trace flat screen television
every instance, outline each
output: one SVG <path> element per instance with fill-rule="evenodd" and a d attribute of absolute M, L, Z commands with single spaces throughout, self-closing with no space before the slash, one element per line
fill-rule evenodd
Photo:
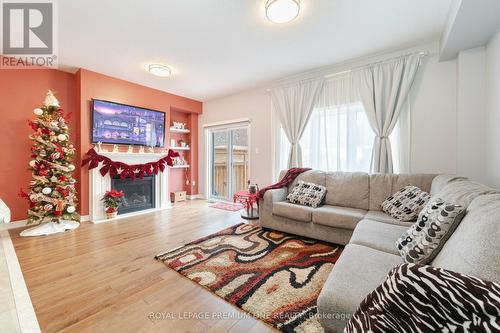
<path fill-rule="evenodd" d="M 165 113 L 159 111 L 96 99 L 92 99 L 92 142 L 95 143 L 99 142 L 111 144 L 138 145 L 153 147 L 163 147 L 165 135 Z"/>

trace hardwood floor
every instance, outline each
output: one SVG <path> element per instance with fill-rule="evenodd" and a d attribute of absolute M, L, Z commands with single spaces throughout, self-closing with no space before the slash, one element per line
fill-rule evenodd
<path fill-rule="evenodd" d="M 197 200 L 177 204 L 171 209 L 101 224 L 83 223 L 79 229 L 62 234 L 33 238 L 19 238 L 19 229 L 10 231 L 11 236 L 38 319 L 42 332 L 269 332 L 276 331 L 257 319 L 251 318 L 243 311 L 235 307 L 154 259 L 155 255 L 243 221 L 238 212 L 234 213 L 208 207 L 207 201 Z M 208 313 L 209 318 L 200 320 L 187 317 Z M 217 317 L 222 315 L 231 317 L 223 320 Z M 151 319 L 152 314 L 164 319 Z"/>

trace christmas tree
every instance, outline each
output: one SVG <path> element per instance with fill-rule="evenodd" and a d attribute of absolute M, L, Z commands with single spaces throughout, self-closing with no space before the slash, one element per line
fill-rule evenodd
<path fill-rule="evenodd" d="M 29 163 L 33 178 L 29 183 L 29 194 L 21 191 L 21 195 L 29 200 L 30 206 L 28 212 L 28 223 L 62 222 L 66 221 L 77 220 L 75 180 L 72 176 L 75 166 L 71 163 L 76 152 L 73 144 L 69 141 L 68 128 L 64 114 L 54 94 L 49 89 L 42 107 L 33 111 L 37 118 L 29 123 L 34 132 L 29 137 L 33 142 L 31 149 L 32 159 Z"/>

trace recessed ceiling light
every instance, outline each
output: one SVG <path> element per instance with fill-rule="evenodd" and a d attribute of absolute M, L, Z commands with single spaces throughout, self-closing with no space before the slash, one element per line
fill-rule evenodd
<path fill-rule="evenodd" d="M 278 23 L 286 23 L 291 21 L 297 17 L 300 11 L 300 0 L 268 0 L 266 4 L 266 16 L 271 22 Z"/>
<path fill-rule="evenodd" d="M 168 67 L 164 65 L 160 64 L 150 64 L 148 67 L 148 71 L 152 74 L 161 77 L 169 77 L 171 74 L 171 69 Z"/>

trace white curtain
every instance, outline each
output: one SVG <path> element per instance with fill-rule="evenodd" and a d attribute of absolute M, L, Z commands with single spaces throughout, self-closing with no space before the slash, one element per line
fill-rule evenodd
<path fill-rule="evenodd" d="M 410 55 L 398 59 L 394 61 L 371 65 L 354 71 L 353 74 L 353 82 L 359 93 L 370 124 L 376 136 L 373 144 L 371 164 L 371 171 L 378 173 L 393 173 L 393 164 L 391 146 L 389 137 L 397 123 L 400 114 L 414 80 L 422 58 L 418 55 Z"/>
<path fill-rule="evenodd" d="M 291 145 L 288 161 L 288 167 L 302 167 L 302 155 L 301 148 L 299 141 L 308 122 L 312 111 L 318 96 L 322 89 L 324 84 L 324 79 L 301 82 L 286 86 L 282 86 L 271 89 L 271 97 L 274 109 L 276 113 L 287 138 Z"/>
<path fill-rule="evenodd" d="M 345 75 L 327 80 L 314 108 L 309 121 L 300 140 L 303 154 L 303 165 L 325 171 L 369 171 L 372 145 L 374 136 L 358 94 L 352 85 L 351 75 Z"/>

